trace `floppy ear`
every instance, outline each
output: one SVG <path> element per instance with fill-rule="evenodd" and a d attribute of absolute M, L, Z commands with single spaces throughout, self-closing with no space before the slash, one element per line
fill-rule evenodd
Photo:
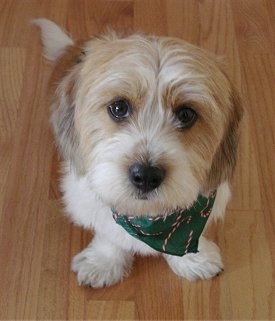
<path fill-rule="evenodd" d="M 220 184 L 226 181 L 231 179 L 234 171 L 236 162 L 237 154 L 237 150 L 239 138 L 239 127 L 243 114 L 243 108 L 238 94 L 232 86 L 231 93 L 231 100 L 230 113 L 228 119 L 227 127 L 220 145 L 215 154 L 209 174 L 207 183 L 205 187 L 209 190 L 217 188 Z"/>
<path fill-rule="evenodd" d="M 59 150 L 64 159 L 71 162 L 79 175 L 84 173 L 83 159 L 79 147 L 79 136 L 76 129 L 75 122 L 75 100 L 77 84 L 82 63 L 81 64 L 82 47 L 81 42 L 77 44 L 69 47 L 66 51 L 58 60 L 55 66 L 50 83 L 51 92 L 50 96 L 53 97 L 52 104 L 52 115 L 51 120 Z"/>
<path fill-rule="evenodd" d="M 81 154 L 79 150 L 79 140 L 75 125 L 75 113 L 74 90 L 74 84 L 72 79 L 66 79 L 66 78 L 62 80 L 57 89 L 55 97 L 52 104 L 53 109 L 51 119 L 57 144 L 59 151 L 63 158 L 71 163 L 76 170 L 79 175 L 83 174 L 84 170 L 82 162 Z"/>

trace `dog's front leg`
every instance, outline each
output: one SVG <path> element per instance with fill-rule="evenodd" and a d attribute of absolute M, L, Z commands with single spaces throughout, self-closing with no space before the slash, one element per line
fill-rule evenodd
<path fill-rule="evenodd" d="M 102 236 L 96 235 L 88 247 L 74 257 L 72 264 L 72 269 L 77 275 L 79 284 L 83 284 L 95 288 L 99 288 L 112 285 L 122 281 L 129 273 L 133 262 L 133 255 L 130 253 L 125 251 L 112 243 Z"/>
<path fill-rule="evenodd" d="M 223 269 L 223 264 L 222 260 L 218 246 L 214 243 L 208 240 L 202 236 L 199 241 L 198 253 L 189 253 L 183 256 L 183 257 L 168 255 L 165 254 L 164 257 L 172 270 L 178 275 L 185 278 L 190 281 L 198 279 L 209 279 L 219 274 Z"/>

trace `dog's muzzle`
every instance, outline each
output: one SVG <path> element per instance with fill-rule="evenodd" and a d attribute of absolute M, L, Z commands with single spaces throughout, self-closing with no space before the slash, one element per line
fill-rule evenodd
<path fill-rule="evenodd" d="M 163 181 L 165 177 L 165 170 L 162 168 L 150 165 L 151 164 L 140 164 L 136 163 L 132 165 L 131 165 L 129 169 L 129 178 L 131 182 L 133 185 L 144 193 L 147 193 L 159 187 Z"/>

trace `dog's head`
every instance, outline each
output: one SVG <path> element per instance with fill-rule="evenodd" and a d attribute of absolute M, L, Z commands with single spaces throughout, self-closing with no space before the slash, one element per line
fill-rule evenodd
<path fill-rule="evenodd" d="M 238 138 L 238 127 L 242 114 L 242 109 L 238 96 L 230 82 L 211 55 L 179 39 L 163 37 L 147 37 L 136 35 L 120 37 L 112 33 L 104 37 L 91 40 L 84 45 L 82 50 L 72 46 L 59 60 L 56 71 L 60 79 L 54 100 L 53 122 L 58 143 L 65 158 L 70 161 L 78 174 L 86 176 L 92 188 L 105 203 L 124 213 L 141 214 L 167 212 L 176 207 L 190 206 L 200 193 L 207 193 L 225 181 L 231 178 L 235 164 Z M 71 69 L 64 73 L 69 64 Z"/>

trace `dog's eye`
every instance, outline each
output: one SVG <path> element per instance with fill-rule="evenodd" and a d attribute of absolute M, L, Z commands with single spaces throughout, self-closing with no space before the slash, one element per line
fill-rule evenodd
<path fill-rule="evenodd" d="M 197 113 L 190 107 L 186 105 L 183 105 L 176 109 L 175 114 L 179 123 L 179 127 L 182 128 L 188 128 L 192 126 L 196 121 L 198 117 Z"/>
<path fill-rule="evenodd" d="M 120 99 L 122 100 L 118 100 L 112 103 L 108 106 L 108 110 L 110 117 L 116 121 L 121 121 L 128 117 L 131 114 L 132 110 L 131 106 L 130 105 L 127 101 Z"/>

